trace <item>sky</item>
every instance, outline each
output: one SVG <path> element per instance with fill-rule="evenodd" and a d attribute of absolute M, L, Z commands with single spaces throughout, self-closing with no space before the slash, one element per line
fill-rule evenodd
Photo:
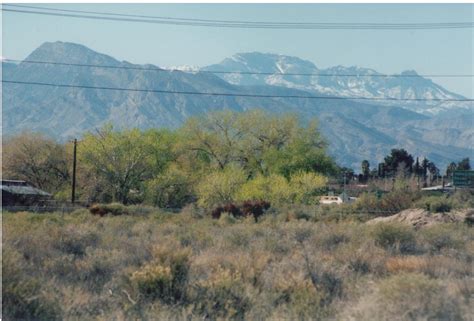
<path fill-rule="evenodd" d="M 212 28 L 93 20 L 2 12 L 2 56 L 11 59 L 24 59 L 36 48 L 46 41 L 63 41 L 79 43 L 99 52 L 110 55 L 119 60 L 125 60 L 135 63 L 149 63 L 161 66 L 175 66 L 184 65 L 203 66 L 216 63 L 236 53 L 258 51 L 295 56 L 312 61 L 319 69 L 337 65 L 367 67 L 383 73 L 398 73 L 405 70 L 415 70 L 420 74 L 474 74 L 474 29 L 421 30 L 279 30 Z M 474 4 L 242 4 L 34 4 L 54 8 L 203 19 L 297 22 L 421 23 L 426 22 L 474 22 Z M 435 82 L 454 92 L 474 99 L 474 87 L 473 78 L 436 78 Z"/>

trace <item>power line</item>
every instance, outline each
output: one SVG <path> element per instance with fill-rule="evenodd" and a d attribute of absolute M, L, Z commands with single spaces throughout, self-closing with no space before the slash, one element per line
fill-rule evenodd
<path fill-rule="evenodd" d="M 302 23 L 298 24 L 294 23 L 268 23 L 260 22 L 256 23 L 240 22 L 217 22 L 220 20 L 190 21 L 187 19 L 163 17 L 161 18 L 148 18 L 144 19 L 139 16 L 95 12 L 89 11 L 89 15 L 77 10 L 71 10 L 53 9 L 58 12 L 52 12 L 28 10 L 2 8 L 2 11 L 26 14 L 30 14 L 54 16 L 100 20 L 135 22 L 174 25 L 227 28 L 275 29 L 292 29 L 309 30 L 314 29 L 367 30 L 396 30 L 429 29 L 449 29 L 474 28 L 474 22 L 425 23 L 396 24 L 378 23 Z M 50 10 L 47 8 L 40 8 L 40 10 Z M 65 12 L 73 12 L 73 14 Z"/>
<path fill-rule="evenodd" d="M 382 77 L 389 78 L 391 77 L 396 78 L 429 77 L 433 78 L 438 77 L 446 78 L 455 77 L 474 77 L 474 74 L 364 74 L 346 74 L 324 73 L 294 73 L 272 72 L 233 71 L 217 71 L 207 70 L 185 71 L 178 69 L 164 69 L 157 67 L 126 66 L 107 65 L 91 64 L 58 62 L 46 61 L 28 60 L 4 59 L 4 61 L 35 64 L 44 64 L 65 66 L 86 67 L 96 68 L 113 69 L 138 70 L 161 72 L 174 72 L 178 71 L 183 72 L 199 73 L 222 74 L 262 75 L 271 75 L 294 76 L 307 76 L 330 77 Z"/>
<path fill-rule="evenodd" d="M 68 88 L 94 89 L 103 90 L 125 91 L 138 92 L 148 92 L 170 94 L 195 95 L 212 96 L 239 97 L 266 98 L 298 98 L 305 99 L 338 100 L 362 100 L 385 101 L 424 101 L 437 102 L 435 101 L 444 102 L 472 102 L 474 99 L 445 99 L 435 98 L 431 99 L 419 98 L 390 98 L 386 97 L 382 98 L 370 97 L 351 97 L 329 96 L 294 95 L 278 95 L 256 94 L 221 93 L 211 92 L 183 91 L 176 91 L 152 89 L 132 88 L 124 88 L 97 86 L 75 85 L 61 84 L 57 84 L 38 82 L 32 82 L 9 80 L 2 80 L 2 83 L 28 85 L 34 85 L 55 87 Z"/>
<path fill-rule="evenodd" d="M 439 22 L 429 23 L 353 23 L 336 23 L 322 22 L 318 23 L 310 22 L 298 22 L 264 21 L 234 20 L 199 19 L 193 18 L 184 18 L 164 16 L 137 15 L 92 11 L 76 10 L 51 8 L 35 6 L 8 4 L 3 5 L 6 6 L 33 9 L 37 9 L 49 11 L 66 12 L 91 14 L 116 16 L 125 17 L 142 18 L 164 20 L 190 21 L 201 22 L 220 23 L 243 24 L 279 25 L 308 25 L 325 26 L 323 25 L 332 26 L 352 26 L 356 25 L 361 26 L 408 26 L 406 27 L 426 25 L 431 26 L 467 24 L 472 24 L 472 22 L 447 22 L 443 23 Z"/>

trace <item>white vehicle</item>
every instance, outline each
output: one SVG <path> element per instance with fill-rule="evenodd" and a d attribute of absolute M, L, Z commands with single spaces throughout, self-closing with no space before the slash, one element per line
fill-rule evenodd
<path fill-rule="evenodd" d="M 344 202 L 342 198 L 339 196 L 322 196 L 320 199 L 320 204 L 341 204 Z"/>

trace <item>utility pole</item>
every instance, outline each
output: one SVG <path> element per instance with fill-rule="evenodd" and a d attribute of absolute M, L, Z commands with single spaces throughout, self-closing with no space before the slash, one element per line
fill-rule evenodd
<path fill-rule="evenodd" d="M 343 174 L 343 203 L 345 203 L 346 197 L 346 171 L 344 171 Z"/>
<path fill-rule="evenodd" d="M 76 165 L 77 147 L 77 139 L 74 139 L 73 144 L 73 165 L 72 182 L 72 186 L 71 203 L 74 204 L 75 202 L 75 194 L 76 176 Z"/>

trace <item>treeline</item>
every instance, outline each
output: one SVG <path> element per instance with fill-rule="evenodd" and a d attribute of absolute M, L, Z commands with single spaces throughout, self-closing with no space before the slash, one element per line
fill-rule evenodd
<path fill-rule="evenodd" d="M 415 158 L 404 149 L 392 149 L 390 154 L 385 157 L 383 162 L 379 163 L 375 168 L 371 169 L 370 164 L 368 160 L 363 160 L 361 164 L 361 170 L 359 175 L 355 177 L 353 169 L 344 169 L 349 179 L 357 179 L 360 183 L 365 183 L 372 179 L 380 179 L 400 177 L 404 178 L 411 177 L 421 179 L 423 185 L 427 185 L 431 183 L 436 179 L 444 177 L 448 179 L 452 178 L 454 170 L 471 170 L 470 158 L 465 158 L 458 162 L 451 162 L 448 166 L 444 175 L 432 160 L 431 162 L 428 158 L 424 158 L 420 161 L 419 157 Z"/>
<path fill-rule="evenodd" d="M 77 145 L 77 175 L 76 198 L 88 204 L 118 202 L 125 204 L 141 203 L 166 208 L 180 208 L 191 202 L 209 208 L 232 202 L 257 201 L 267 201 L 273 204 L 316 204 L 319 196 L 327 193 L 328 179 L 348 182 L 355 179 L 362 183 L 392 177 L 423 177 L 425 183 L 440 175 L 439 170 L 433 162 L 427 159 L 419 160 L 403 149 L 393 149 L 378 166 L 372 169 L 368 161 L 364 160 L 361 165 L 361 173 L 357 177 L 352 169 L 338 166 L 327 153 L 327 144 L 321 136 L 315 120 L 302 124 L 296 116 L 291 114 L 273 115 L 257 110 L 240 113 L 225 111 L 210 113 L 204 116 L 191 118 L 179 129 L 117 130 L 110 126 L 85 134 Z M 35 133 L 24 133 L 5 140 L 3 146 L 3 178 L 27 180 L 35 186 L 54 194 L 55 199 L 65 201 L 71 200 L 72 142 L 61 144 L 45 136 Z M 452 164 L 448 167 L 448 176 L 456 169 L 470 169 L 469 158 Z"/>
<path fill-rule="evenodd" d="M 339 168 L 326 152 L 327 143 L 322 139 L 315 120 L 303 126 L 295 115 L 270 115 L 257 110 L 240 113 L 226 111 L 213 113 L 200 117 L 190 118 L 180 129 L 116 130 L 110 126 L 85 134 L 77 145 L 77 198 L 88 203 L 103 202 L 120 202 L 125 204 L 144 203 L 156 206 L 174 208 L 196 201 L 201 206 L 210 207 L 227 202 L 264 199 L 273 203 L 301 203 L 310 204 L 317 201 L 316 196 L 324 192 L 328 176 L 338 174 Z M 56 199 L 68 200 L 71 192 L 72 143 L 60 144 L 42 135 L 25 133 L 4 140 L 4 177 L 27 180 L 36 186 L 54 194 Z"/>

